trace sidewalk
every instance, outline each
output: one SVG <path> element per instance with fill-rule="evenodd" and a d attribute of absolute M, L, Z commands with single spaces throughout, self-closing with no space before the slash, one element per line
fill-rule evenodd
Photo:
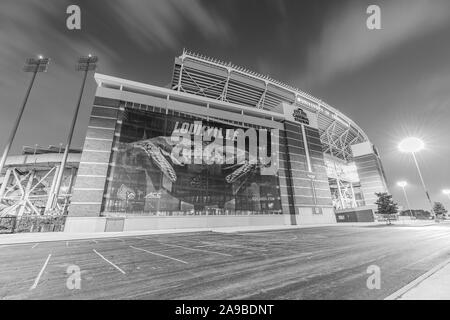
<path fill-rule="evenodd" d="M 438 265 L 409 284 L 388 297 L 384 300 L 450 300 L 450 259 L 449 259 Z"/>
<path fill-rule="evenodd" d="M 308 225 L 286 226 L 279 225 L 273 226 L 253 226 L 231 227 L 209 228 L 196 228 L 176 229 L 154 230 L 136 231 L 114 232 L 82 233 L 48 232 L 50 233 L 28 233 L 6 234 L 0 234 L 0 245 L 15 244 L 43 242 L 58 241 L 80 240 L 91 239 L 112 238 L 134 236 L 140 236 L 160 234 L 193 233 L 191 232 L 209 232 L 226 233 L 245 232 L 266 231 L 285 230 L 320 227 L 358 226 L 360 227 L 381 224 L 376 222 L 370 223 L 346 223 L 330 224 Z"/>
<path fill-rule="evenodd" d="M 325 227 L 359 227 L 385 225 L 385 222 L 349 222 L 345 223 L 327 224 L 287 226 L 252 226 L 232 227 L 176 229 L 154 230 L 135 231 L 115 232 L 81 233 L 49 232 L 50 233 L 28 233 L 6 234 L 0 234 L 0 245 L 28 243 L 77 240 L 94 239 L 152 235 L 159 234 L 172 234 L 181 233 L 204 232 L 230 233 L 241 232 L 270 231 L 308 228 Z M 415 226 L 420 226 L 435 225 L 434 221 L 417 221 L 413 220 L 408 222 L 403 221 L 393 222 L 393 225 L 402 226 L 408 225 Z"/>

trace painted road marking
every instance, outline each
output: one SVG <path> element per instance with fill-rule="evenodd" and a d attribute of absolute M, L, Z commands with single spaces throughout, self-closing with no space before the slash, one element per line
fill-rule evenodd
<path fill-rule="evenodd" d="M 29 243 L 19 243 L 15 244 L 11 244 L 1 245 L 0 248 L 6 247 L 21 246 L 29 245 Z"/>
<path fill-rule="evenodd" d="M 94 252 L 104 260 L 110 264 L 119 271 L 123 274 L 126 274 L 122 269 L 107 259 L 102 255 L 94 249 L 93 250 Z"/>
<path fill-rule="evenodd" d="M 98 242 L 95 240 L 90 240 L 97 244 Z"/>
<path fill-rule="evenodd" d="M 266 251 L 269 249 L 253 248 L 252 248 L 236 244 L 225 244 L 210 242 L 202 242 L 206 245 L 196 246 L 196 248 L 211 246 L 218 246 L 236 248 L 241 248 L 246 250 L 261 251 Z"/>
<path fill-rule="evenodd" d="M 236 235 L 241 236 L 249 236 L 264 237 L 268 237 L 263 233 L 264 234 L 258 233 L 236 233 Z"/>
<path fill-rule="evenodd" d="M 158 253 L 152 252 L 141 248 L 133 247 L 135 246 L 130 246 L 131 248 L 142 251 L 147 252 L 147 253 L 163 257 L 180 262 L 186 264 L 188 264 L 188 262 L 178 259 L 164 255 Z"/>
<path fill-rule="evenodd" d="M 70 246 L 69 245 L 68 241 L 66 241 L 66 247 Z"/>
<path fill-rule="evenodd" d="M 226 256 L 228 256 L 232 257 L 232 255 L 223 253 L 221 253 L 213 251 L 198 249 L 191 248 L 177 245 L 170 244 L 164 243 L 160 243 L 167 246 L 169 246 L 176 247 L 186 249 L 186 250 L 197 251 L 209 253 L 214 254 Z"/>
<path fill-rule="evenodd" d="M 37 243 L 30 248 L 33 249 L 40 244 L 38 243 Z"/>
<path fill-rule="evenodd" d="M 32 290 L 36 288 L 41 277 L 51 257 L 51 254 L 49 254 L 43 266 L 35 280 L 33 284 L 30 288 L 29 290 Z"/>

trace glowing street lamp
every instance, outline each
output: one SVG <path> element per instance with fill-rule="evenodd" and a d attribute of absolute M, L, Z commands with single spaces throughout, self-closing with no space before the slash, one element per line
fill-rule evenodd
<path fill-rule="evenodd" d="M 415 163 L 421 182 L 427 198 L 429 202 L 431 210 L 432 215 L 433 213 L 433 205 L 425 184 L 415 153 L 416 153 L 424 149 L 425 145 L 423 141 L 421 139 L 414 137 L 408 137 L 401 141 L 398 147 L 399 147 L 400 151 L 403 152 L 407 153 L 411 153 Z"/>
<path fill-rule="evenodd" d="M 413 216 L 411 208 L 407 195 L 405 187 L 408 185 L 406 181 L 399 181 L 397 184 L 398 186 L 402 188 L 407 205 L 408 209 L 410 212 L 411 217 Z"/>
<path fill-rule="evenodd" d="M 405 139 L 400 142 L 399 147 L 400 151 L 405 152 L 415 153 L 421 151 L 425 147 L 424 143 L 421 139 L 414 137 L 410 137 Z"/>

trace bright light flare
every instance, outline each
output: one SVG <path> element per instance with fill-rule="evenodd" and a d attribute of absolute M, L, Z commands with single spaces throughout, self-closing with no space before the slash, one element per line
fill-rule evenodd
<path fill-rule="evenodd" d="M 414 137 L 408 137 L 401 141 L 399 145 L 399 148 L 401 152 L 405 152 L 414 153 L 424 149 L 425 145 L 423 141 L 421 139 Z"/>
<path fill-rule="evenodd" d="M 401 181 L 397 182 L 397 185 L 400 187 L 405 188 L 407 186 L 407 182 L 405 181 Z"/>
<path fill-rule="evenodd" d="M 450 189 L 444 189 L 442 192 L 446 195 L 450 195 Z"/>

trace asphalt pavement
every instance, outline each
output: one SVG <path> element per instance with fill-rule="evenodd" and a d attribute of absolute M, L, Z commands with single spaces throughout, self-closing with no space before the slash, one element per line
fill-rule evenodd
<path fill-rule="evenodd" d="M 450 224 L 441 224 L 422 226 L 400 225 L 342 226 L 230 233 L 208 232 L 151 235 L 0 245 L 0 298 L 5 299 L 383 299 L 407 285 L 431 269 L 450 258 Z M 369 277 L 373 276 L 374 267 L 379 269 L 380 288 L 367 285 Z"/>

